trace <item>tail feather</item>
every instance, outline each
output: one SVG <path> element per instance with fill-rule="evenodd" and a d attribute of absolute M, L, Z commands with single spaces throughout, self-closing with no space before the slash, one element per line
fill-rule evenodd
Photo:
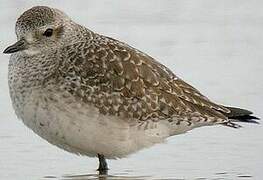
<path fill-rule="evenodd" d="M 240 125 L 233 123 L 236 122 L 241 122 L 252 123 L 259 124 L 258 119 L 259 121 L 259 118 L 255 116 L 251 115 L 253 114 L 251 111 L 239 108 L 231 107 L 225 107 L 230 110 L 230 113 L 223 113 L 230 121 L 226 123 L 222 124 L 224 125 L 235 128 L 237 128 L 241 127 Z"/>

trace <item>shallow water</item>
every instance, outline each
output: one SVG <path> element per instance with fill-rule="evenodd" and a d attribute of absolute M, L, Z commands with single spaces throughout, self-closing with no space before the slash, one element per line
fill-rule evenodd
<path fill-rule="evenodd" d="M 113 1 L 84 1 L 80 2 L 66 1 L 16 1 L 1 0 L 0 15 L 1 28 L 0 45 L 0 51 L 15 41 L 14 26 L 15 20 L 24 10 L 36 5 L 49 5 L 63 10 L 76 21 L 88 27 L 93 30 L 121 40 L 150 54 L 197 88 L 206 95 L 217 102 L 247 108 L 255 112 L 259 117 L 263 117 L 262 103 L 263 97 L 263 32 L 263 20 L 262 1 L 232 0 L 217 1 L 213 0 L 195 0 L 157 1 L 153 0 L 143 1 L 138 0 L 128 1 L 117 0 Z M 7 72 L 8 56 L 1 54 L 0 59 L 0 124 L 0 179 L 33 179 L 58 179 L 71 180 L 94 179 L 194 179 L 198 180 L 209 179 L 217 180 L 222 179 L 262 179 L 263 175 L 263 125 L 243 124 L 244 128 L 238 130 L 220 126 L 199 128 L 185 134 L 169 138 L 168 143 L 157 145 L 149 149 L 144 150 L 125 159 L 109 161 L 110 169 L 109 176 L 98 177 L 95 170 L 97 166 L 97 159 L 76 156 L 63 151 L 49 144 L 38 137 L 23 125 L 15 116 L 10 103 L 7 84 Z"/>

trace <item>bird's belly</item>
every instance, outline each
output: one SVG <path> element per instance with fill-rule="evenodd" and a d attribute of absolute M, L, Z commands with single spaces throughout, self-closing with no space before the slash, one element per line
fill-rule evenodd
<path fill-rule="evenodd" d="M 63 100 L 60 98 L 54 99 L 54 97 L 50 98 L 35 98 L 31 95 L 31 100 L 25 105 L 22 121 L 37 134 L 51 143 L 63 149 L 73 153 L 91 156 L 96 156 L 98 153 L 103 154 L 107 158 L 119 158 L 124 157 L 141 149 L 163 141 L 168 136 L 168 130 L 166 126 L 159 123 L 151 124 L 147 123 L 147 130 L 145 127 L 134 120 L 130 121 L 121 119 L 115 116 L 109 116 L 100 114 L 98 110 L 90 105 L 85 105 L 78 103 L 71 99 Z"/>

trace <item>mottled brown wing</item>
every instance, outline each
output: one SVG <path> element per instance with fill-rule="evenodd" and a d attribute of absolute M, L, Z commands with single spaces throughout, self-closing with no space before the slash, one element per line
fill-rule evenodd
<path fill-rule="evenodd" d="M 149 119 L 155 120 L 166 119 L 177 117 L 191 121 L 199 122 L 201 121 L 217 123 L 227 122 L 227 118 L 220 112 L 229 113 L 228 109 L 212 102 L 197 90 L 176 76 L 167 68 L 149 56 L 121 42 L 104 36 L 96 35 L 93 40 L 86 49 L 82 50 L 84 53 L 74 56 L 74 59 L 79 59 L 75 56 L 80 56 L 80 61 L 76 66 L 79 70 L 81 79 L 81 83 L 86 88 L 85 92 L 79 93 L 83 100 L 98 107 L 101 113 L 122 116 L 130 118 L 135 118 L 143 121 Z M 85 47 L 80 44 L 79 47 Z M 81 57 L 86 57 L 83 60 Z"/>

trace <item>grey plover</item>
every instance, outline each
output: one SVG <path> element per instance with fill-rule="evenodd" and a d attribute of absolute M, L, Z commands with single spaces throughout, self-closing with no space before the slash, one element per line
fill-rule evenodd
<path fill-rule="evenodd" d="M 12 53 L 10 60 L 8 77 L 11 99 L 17 116 L 31 129 L 37 134 L 52 144 L 72 153 L 93 157 L 98 156 L 99 160 L 99 172 L 105 172 L 108 168 L 105 158 L 110 159 L 122 158 L 141 149 L 164 142 L 167 137 L 186 132 L 196 127 L 220 124 L 236 128 L 240 126 L 233 121 L 256 122 L 256 117 L 252 116 L 250 111 L 237 108 L 222 106 L 211 101 L 196 89 L 182 80 L 166 67 L 150 56 L 120 41 L 96 33 L 72 21 L 66 14 L 59 10 L 43 6 L 37 6 L 26 11 L 18 18 L 15 28 L 18 41 L 4 50 L 4 53 Z"/>

